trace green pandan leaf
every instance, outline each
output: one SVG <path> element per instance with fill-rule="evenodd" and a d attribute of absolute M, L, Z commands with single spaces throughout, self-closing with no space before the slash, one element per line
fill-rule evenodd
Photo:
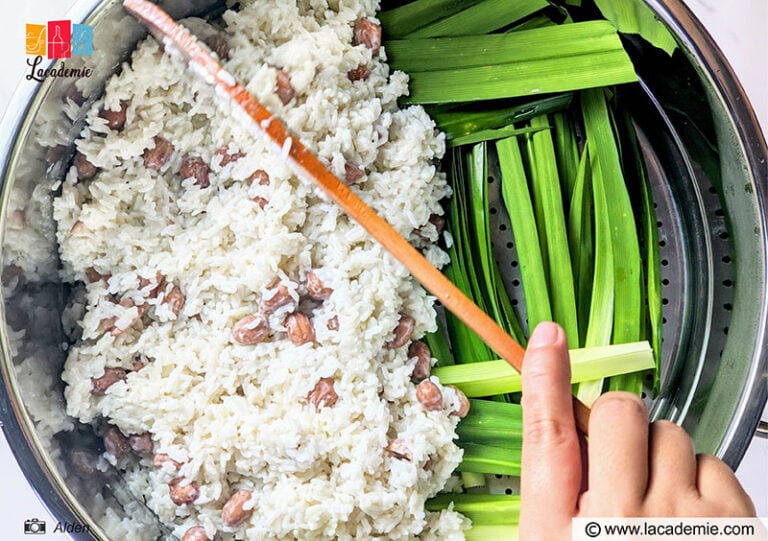
<path fill-rule="evenodd" d="M 665 51 L 670 57 L 677 47 L 677 43 L 672 34 L 662 21 L 657 18 L 649 6 L 641 1 L 615 0 L 595 0 L 595 3 L 602 13 L 604 17 L 610 21 L 620 33 L 637 34 L 654 46 Z"/>

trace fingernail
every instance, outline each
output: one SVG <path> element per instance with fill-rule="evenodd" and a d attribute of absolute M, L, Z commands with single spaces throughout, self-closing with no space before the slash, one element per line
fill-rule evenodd
<path fill-rule="evenodd" d="M 541 322 L 536 327 L 528 342 L 528 348 L 540 348 L 552 345 L 557 341 L 559 333 L 559 328 L 557 324 L 550 322 Z"/>

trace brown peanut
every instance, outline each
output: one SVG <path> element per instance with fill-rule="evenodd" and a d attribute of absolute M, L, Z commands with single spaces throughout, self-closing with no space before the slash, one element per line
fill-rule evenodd
<path fill-rule="evenodd" d="M 428 221 L 434 226 L 438 236 L 444 231 L 445 227 L 445 220 L 442 216 L 435 214 L 430 216 Z M 416 229 L 416 234 L 421 238 L 425 240 L 429 240 L 427 234 L 425 234 L 422 228 Z"/>
<path fill-rule="evenodd" d="M 170 159 L 174 151 L 174 147 L 172 143 L 163 137 L 155 136 L 154 139 L 154 146 L 151 148 L 146 148 L 143 153 L 143 162 L 145 167 L 150 170 L 159 171 Z"/>
<path fill-rule="evenodd" d="M 462 418 L 466 417 L 470 410 L 470 402 L 468 398 L 463 391 L 454 386 L 450 386 L 455 392 L 459 400 L 459 405 L 458 409 L 454 409 L 450 414 Z"/>
<path fill-rule="evenodd" d="M 192 503 L 199 497 L 200 493 L 198 482 L 192 481 L 186 485 L 181 483 L 186 479 L 183 477 L 179 477 L 172 480 L 169 484 L 170 489 L 169 494 L 171 499 L 176 505 L 180 505 Z"/>
<path fill-rule="evenodd" d="M 254 509 L 244 509 L 245 504 L 252 498 L 252 492 L 248 490 L 240 490 L 232 495 L 222 508 L 221 517 L 224 525 L 228 527 L 233 527 L 245 522 L 251 515 Z"/>
<path fill-rule="evenodd" d="M 313 342 L 315 338 L 315 333 L 311 321 L 304 313 L 296 312 L 287 316 L 285 324 L 287 333 L 289 338 L 294 345 L 299 346 L 308 343 Z"/>
<path fill-rule="evenodd" d="M 47 149 L 45 160 L 47 165 L 46 172 L 49 174 L 58 175 L 59 173 L 57 167 L 64 159 L 69 157 L 69 147 L 65 145 L 58 145 Z"/>
<path fill-rule="evenodd" d="M 96 466 L 98 461 L 98 457 L 92 450 L 78 447 L 71 450 L 68 456 L 71 467 L 76 475 L 84 479 L 91 479 L 95 477 L 100 473 Z"/>
<path fill-rule="evenodd" d="M 110 427 L 103 433 L 103 440 L 106 451 L 111 454 L 116 458 L 121 458 L 127 455 L 131 450 L 128 440 L 117 427 Z"/>
<path fill-rule="evenodd" d="M 438 386 L 430 380 L 424 380 L 416 387 L 416 398 L 423 407 L 429 411 L 438 411 L 442 410 L 442 394 Z"/>
<path fill-rule="evenodd" d="M 307 271 L 306 281 L 306 285 L 309 297 L 314 300 L 319 301 L 326 300 L 331 296 L 333 289 L 325 286 L 314 270 Z"/>
<path fill-rule="evenodd" d="M 98 396 L 103 396 L 106 392 L 108 388 L 119 381 L 125 380 L 126 376 L 126 371 L 121 368 L 112 368 L 106 367 L 103 375 L 97 378 L 92 378 L 92 387 L 91 394 Z"/>
<path fill-rule="evenodd" d="M 230 153 L 228 147 L 223 147 L 218 149 L 214 152 L 214 156 L 218 156 L 221 158 L 218 166 L 223 167 L 234 162 L 245 156 L 246 155 L 238 151 L 239 152 Z"/>
<path fill-rule="evenodd" d="M 386 344 L 387 349 L 395 349 L 403 346 L 408 343 L 413 333 L 415 326 L 415 320 L 413 317 L 406 315 L 401 315 L 398 323 L 394 330 L 395 337 Z"/>
<path fill-rule="evenodd" d="M 175 460 L 171 459 L 169 455 L 165 453 L 156 453 L 153 457 L 153 463 L 154 467 L 158 468 L 162 468 L 164 464 L 168 463 L 172 464 L 173 468 L 178 471 L 183 464 Z"/>
<path fill-rule="evenodd" d="M 295 95 L 295 90 L 292 85 L 290 77 L 287 72 L 281 69 L 276 69 L 276 85 L 277 89 L 276 92 L 283 105 L 287 105 L 292 100 Z"/>
<path fill-rule="evenodd" d="M 9 229 L 18 230 L 23 230 L 27 226 L 27 222 L 26 211 L 23 209 L 15 209 L 7 215 L 7 219 L 6 224 Z"/>
<path fill-rule="evenodd" d="M 338 316 L 334 316 L 328 320 L 327 325 L 326 325 L 328 330 L 337 330 L 339 329 L 339 325 Z"/>
<path fill-rule="evenodd" d="M 77 237 L 81 237 L 81 238 L 90 236 L 94 232 L 84 224 L 85 223 L 78 219 L 73 225 L 70 231 L 70 235 Z"/>
<path fill-rule="evenodd" d="M 259 185 L 269 185 L 270 181 L 270 176 L 266 171 L 262 169 L 258 169 L 251 174 L 246 180 L 247 185 L 250 186 L 255 182 Z"/>
<path fill-rule="evenodd" d="M 241 319 L 233 326 L 232 336 L 236 343 L 243 345 L 254 345 L 263 341 L 269 336 L 270 330 L 267 319 L 262 314 L 252 314 Z"/>
<path fill-rule="evenodd" d="M 87 267 L 85 270 L 85 274 L 87 279 L 89 283 L 94 283 L 103 280 L 108 280 L 111 275 L 109 274 L 102 274 L 96 271 L 94 267 Z"/>
<path fill-rule="evenodd" d="M 438 233 L 439 234 L 443 232 L 445 228 L 445 218 L 442 216 L 436 214 L 430 215 L 429 222 L 434 225 Z"/>
<path fill-rule="evenodd" d="M 185 304 L 185 297 L 178 286 L 173 285 L 170 290 L 166 292 L 163 304 L 167 304 L 173 313 L 178 317 Z"/>
<path fill-rule="evenodd" d="M 347 162 L 345 165 L 345 180 L 347 184 L 351 184 L 356 182 L 363 178 L 365 174 L 364 170 L 354 164 Z"/>
<path fill-rule="evenodd" d="M 407 447 L 404 440 L 398 438 L 389 442 L 385 450 L 394 458 L 411 462 L 413 459 L 412 455 L 410 451 Z"/>
<path fill-rule="evenodd" d="M 137 372 L 144 368 L 146 364 L 145 363 L 139 356 L 132 361 L 132 371 Z"/>
<path fill-rule="evenodd" d="M 150 433 L 145 433 L 141 434 L 134 434 L 128 437 L 128 443 L 132 450 L 137 453 L 152 453 L 154 449 L 154 444 Z"/>
<path fill-rule="evenodd" d="M 372 51 L 372 55 L 375 56 L 379 51 L 382 39 L 382 31 L 380 25 L 367 18 L 363 17 L 356 22 L 354 29 L 354 45 L 364 45 Z"/>
<path fill-rule="evenodd" d="M 93 178 L 99 170 L 94 164 L 90 162 L 84 154 L 78 152 L 75 156 L 73 163 L 77 171 L 78 180 L 88 180 Z"/>
<path fill-rule="evenodd" d="M 266 198 L 258 196 L 256 196 L 252 198 L 252 202 L 253 201 L 258 204 L 261 209 L 264 209 L 269 202 Z"/>
<path fill-rule="evenodd" d="M 212 51 L 216 53 L 220 60 L 225 61 L 230 59 L 230 46 L 227 38 L 220 34 L 214 34 L 205 39 L 204 42 Z"/>
<path fill-rule="evenodd" d="M 166 284 L 165 277 L 162 273 L 156 271 L 154 286 L 145 292 L 146 295 L 151 298 L 156 298 L 160 292 L 164 290 Z M 139 276 L 139 289 L 144 290 L 148 286 L 154 282 L 150 279 Z"/>
<path fill-rule="evenodd" d="M 413 369 L 412 378 L 417 381 L 421 381 L 429 378 L 431 371 L 431 352 L 427 344 L 421 341 L 413 341 L 409 347 L 408 352 L 408 357 L 411 358 L 416 357 L 416 362 Z"/>
<path fill-rule="evenodd" d="M 368 79 L 370 75 L 371 71 L 366 65 L 361 65 L 357 67 L 352 69 L 347 72 L 347 76 L 349 80 L 353 82 L 362 80 L 364 81 Z"/>
<path fill-rule="evenodd" d="M 104 327 L 105 331 L 109 331 L 112 336 L 119 336 L 138 322 L 141 318 L 147 308 L 146 304 L 137 305 L 130 297 L 124 297 L 119 304 L 124 307 L 129 308 L 136 307 L 137 311 L 137 315 L 131 320 L 128 323 L 125 327 L 119 327 L 115 324 L 117 320 L 115 317 L 110 318 L 104 322 Z"/>
<path fill-rule="evenodd" d="M 188 529 L 183 536 L 181 541 L 211 541 L 205 530 L 202 526 L 195 526 Z"/>
<path fill-rule="evenodd" d="M 209 176 L 210 170 L 208 166 L 202 158 L 198 156 L 186 156 L 182 162 L 180 168 L 180 174 L 183 179 L 194 178 L 195 180 L 194 184 L 202 188 L 206 188 L 210 186 Z"/>
<path fill-rule="evenodd" d="M 64 100 L 70 100 L 74 103 L 79 106 L 83 105 L 86 100 L 85 96 L 82 93 L 77 87 L 75 83 L 71 83 L 65 90 L 63 96 Z"/>
<path fill-rule="evenodd" d="M 23 283 L 24 279 L 24 272 L 22 268 L 14 264 L 10 264 L 2 268 L 2 284 L 6 286 L 10 285 L 12 282 L 16 281 L 17 287 Z"/>
<path fill-rule="evenodd" d="M 120 109 L 117 111 L 102 108 L 99 113 L 99 116 L 107 121 L 107 127 L 112 130 L 119 132 L 123 130 L 126 122 L 127 114 L 128 102 L 122 101 L 120 103 Z"/>
<path fill-rule="evenodd" d="M 275 287 L 271 287 L 270 292 L 271 296 L 261 301 L 260 305 L 261 309 L 264 313 L 269 314 L 284 306 L 291 304 L 294 300 L 288 288 L 285 284 L 280 284 Z"/>
<path fill-rule="evenodd" d="M 307 398 L 308 403 L 313 405 L 318 412 L 323 407 L 330 407 L 334 405 L 338 398 L 334 388 L 334 379 L 330 377 L 326 377 L 320 379 L 315 385 L 312 390 L 308 393 Z"/>

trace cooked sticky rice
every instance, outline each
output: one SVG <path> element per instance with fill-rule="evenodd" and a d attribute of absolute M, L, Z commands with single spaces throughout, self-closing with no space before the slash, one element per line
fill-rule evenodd
<path fill-rule="evenodd" d="M 131 491 L 178 537 L 199 526 L 209 539 L 461 539 L 466 520 L 455 511 L 426 512 L 423 502 L 443 488 L 462 456 L 455 442 L 457 395 L 441 385 L 444 408 L 429 412 L 416 398 L 409 343 L 436 329 L 434 301 L 390 255 L 313 184 L 297 177 L 267 142 L 247 129 L 204 83 L 198 81 L 154 39 L 148 37 L 108 83 L 102 99 L 92 106 L 77 145 L 80 163 L 71 167 L 54 206 L 63 278 L 74 290 L 64 323 L 73 341 L 63 373 L 67 413 L 104 434 L 106 450 L 101 458 L 121 471 Z M 376 3 L 369 0 L 252 0 L 224 13 L 219 27 L 197 18 L 182 21 L 199 38 L 216 44 L 225 66 L 341 179 L 439 267 L 448 259 L 437 243 L 440 232 L 430 218 L 443 213 L 439 202 L 451 193 L 436 164 L 444 153 L 444 140 L 421 107 L 398 108 L 397 99 L 407 92 L 407 75 L 388 71 L 385 53 L 355 38 L 355 25 L 362 19 L 375 24 Z M 227 520 L 226 502 L 244 490 L 240 521 Z M 336 399 L 317 399 L 320 380 L 332 383 Z M 303 314 L 298 337 L 288 322 L 293 314 Z M 233 331 L 237 325 L 248 336 L 264 330 L 252 344 Z M 403 321 L 413 322 L 412 334 L 402 346 Z M 142 528 L 125 528 L 125 536 L 142 537 Z M 313 279 L 322 283 L 322 295 L 312 295 Z M 111 120 L 124 112 L 123 124 Z"/>

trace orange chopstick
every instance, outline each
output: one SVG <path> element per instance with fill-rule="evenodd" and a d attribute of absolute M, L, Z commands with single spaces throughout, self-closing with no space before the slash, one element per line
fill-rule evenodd
<path fill-rule="evenodd" d="M 282 121 L 273 115 L 224 69 L 221 65 L 199 41 L 155 4 L 146 0 L 124 0 L 124 7 L 148 28 L 170 51 L 179 53 L 193 65 L 192 71 L 224 92 L 248 115 L 258 129 L 285 153 L 298 173 L 309 178 L 325 190 L 327 194 L 408 269 L 412 275 L 447 308 L 483 339 L 485 343 L 520 373 L 525 350 L 491 318 L 464 294 L 382 218 L 359 198 L 289 131 Z M 574 396 L 574 413 L 577 425 L 586 435 L 590 410 Z"/>

